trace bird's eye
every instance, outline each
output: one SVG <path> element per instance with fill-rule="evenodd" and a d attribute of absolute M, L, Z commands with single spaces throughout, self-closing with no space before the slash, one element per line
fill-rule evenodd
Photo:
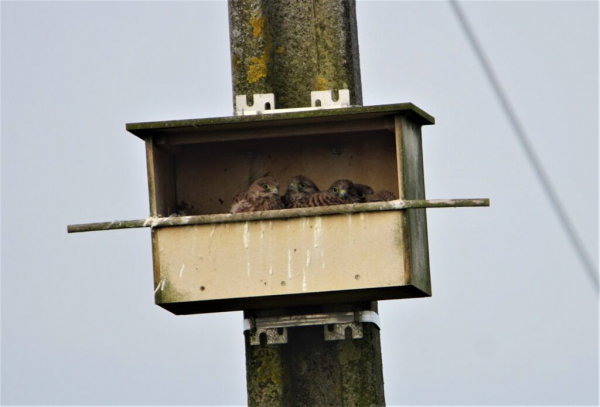
<path fill-rule="evenodd" d="M 306 185 L 304 183 L 300 183 L 298 184 L 299 188 L 304 188 Z"/>
<path fill-rule="evenodd" d="M 338 192 L 338 188 L 334 187 L 333 190 L 334 193 L 337 193 Z"/>
<path fill-rule="evenodd" d="M 263 189 L 266 191 L 268 191 L 270 188 L 268 184 L 262 184 Z"/>
<path fill-rule="evenodd" d="M 364 198 L 367 196 L 363 193 L 361 193 L 360 196 L 360 198 Z"/>

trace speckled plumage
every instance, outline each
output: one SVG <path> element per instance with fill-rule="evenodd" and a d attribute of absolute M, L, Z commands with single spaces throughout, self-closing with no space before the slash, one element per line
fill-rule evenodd
<path fill-rule="evenodd" d="M 281 198 L 286 208 L 301 208 L 307 206 L 310 196 L 320 191 L 319 189 L 313 181 L 302 175 L 297 175 L 289 180 L 286 194 Z"/>
<path fill-rule="evenodd" d="M 359 202 L 362 203 L 367 202 L 370 196 L 374 194 L 374 191 L 370 186 L 362 184 L 354 184 L 356 192 L 355 201 L 355 202 Z"/>
<path fill-rule="evenodd" d="M 284 206 L 279 196 L 279 183 L 269 173 L 254 182 L 247 191 L 239 193 L 233 200 L 230 212 L 234 213 L 260 211 L 283 209 Z"/>
<path fill-rule="evenodd" d="M 343 180 L 338 180 L 333 183 L 328 190 L 316 193 L 309 198 L 307 206 L 310 207 L 325 206 L 345 204 L 354 203 L 356 192 L 353 182 L 349 180 L 341 179 Z"/>
<path fill-rule="evenodd" d="M 395 195 L 391 191 L 385 190 L 379 190 L 368 198 L 368 202 L 373 202 L 390 201 L 395 200 L 397 199 Z"/>

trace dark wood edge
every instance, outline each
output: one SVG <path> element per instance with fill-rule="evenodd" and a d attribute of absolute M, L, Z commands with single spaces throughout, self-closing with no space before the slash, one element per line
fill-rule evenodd
<path fill-rule="evenodd" d="M 429 294 L 412 285 L 405 286 L 352 290 L 335 291 L 316 293 L 310 293 L 244 298 L 236 298 L 220 300 L 193 301 L 189 302 L 156 303 L 161 307 L 176 315 L 184 315 L 221 312 L 298 307 L 332 304 L 345 304 L 353 302 L 360 302 L 399 299 L 430 297 Z"/>

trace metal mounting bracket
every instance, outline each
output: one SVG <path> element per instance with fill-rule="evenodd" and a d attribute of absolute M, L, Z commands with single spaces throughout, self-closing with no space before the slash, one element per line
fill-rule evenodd
<path fill-rule="evenodd" d="M 338 91 L 338 100 L 336 101 L 333 100 L 333 93 L 331 90 L 321 91 L 311 91 L 311 107 L 334 108 L 341 108 L 350 106 L 350 93 L 348 89 L 343 89 Z"/>
<path fill-rule="evenodd" d="M 288 337 L 287 328 L 294 327 L 323 325 L 325 340 L 341 340 L 345 339 L 346 328 L 350 328 L 353 339 L 361 339 L 363 336 L 363 328 L 362 323 L 374 323 L 380 330 L 380 319 L 378 313 L 368 310 L 363 311 L 349 312 L 334 312 L 330 313 L 254 318 L 247 318 L 243 320 L 244 328 L 244 332 L 249 332 L 250 342 L 251 345 L 260 345 L 261 335 L 265 335 L 267 345 L 288 343 Z"/>
<path fill-rule="evenodd" d="M 253 103 L 250 107 L 247 103 L 247 95 L 235 95 L 235 115 L 251 115 L 262 114 L 268 111 L 275 109 L 275 96 L 272 92 L 268 94 L 253 94 Z"/>
<path fill-rule="evenodd" d="M 247 105 L 247 95 L 235 95 L 235 116 L 246 115 L 271 114 L 295 112 L 308 111 L 323 109 L 350 107 L 350 91 L 347 89 L 340 89 L 338 92 L 338 100 L 333 101 L 333 90 L 317 91 L 311 91 L 311 107 L 298 108 L 278 109 L 275 108 L 275 97 L 273 93 L 265 94 L 254 94 L 252 107 Z"/>

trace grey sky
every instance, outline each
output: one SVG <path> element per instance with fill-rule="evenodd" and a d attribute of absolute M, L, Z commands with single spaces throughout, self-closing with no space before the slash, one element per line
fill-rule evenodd
<path fill-rule="evenodd" d="M 2 156 L 1 397 L 2 404 L 201 404 L 246 404 L 242 313 L 177 317 L 154 305 L 149 230 L 132 230 L 66 235 L 66 224 L 142 218 L 148 214 L 144 143 L 125 131 L 125 123 L 232 115 L 227 7 L 225 2 L 5 2 L 1 3 Z M 555 216 L 447 2 L 366 2 L 357 4 L 364 105 L 411 102 L 436 117 L 437 125 L 424 128 L 426 189 L 428 198 L 491 198 L 491 208 L 435 209 L 428 212 L 433 298 L 381 302 L 383 360 L 387 404 L 598 404 L 598 298 Z M 592 258 L 598 265 L 598 6 L 597 2 L 464 2 L 464 8 Z"/>

